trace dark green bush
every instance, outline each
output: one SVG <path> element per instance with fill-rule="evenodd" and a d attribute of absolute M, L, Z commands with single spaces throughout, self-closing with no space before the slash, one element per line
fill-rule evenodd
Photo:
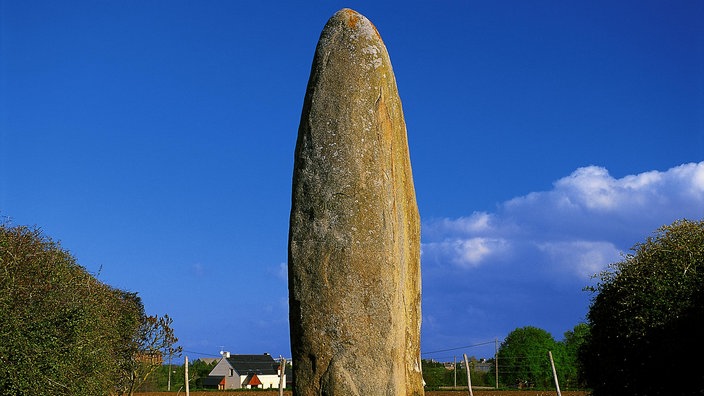
<path fill-rule="evenodd" d="M 600 275 L 600 282 L 594 290 L 596 294 L 588 314 L 590 333 L 580 355 L 587 383 L 595 396 L 620 394 L 625 395 L 683 395 L 704 394 L 704 372 L 697 362 L 704 352 L 704 342 L 700 325 L 704 319 L 704 221 L 681 220 L 659 229 L 655 235 L 634 247 L 635 252 Z"/>
<path fill-rule="evenodd" d="M 100 282 L 77 263 L 71 254 L 36 228 L 0 224 L 0 340 L 0 394 L 8 396 L 17 395 L 104 395 L 116 390 L 132 351 L 128 349 L 144 315 L 144 309 L 137 295 L 113 288 Z"/>

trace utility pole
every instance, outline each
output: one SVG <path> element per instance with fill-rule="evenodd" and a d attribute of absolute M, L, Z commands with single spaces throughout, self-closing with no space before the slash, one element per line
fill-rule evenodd
<path fill-rule="evenodd" d="M 471 383 L 470 367 L 469 364 L 466 354 L 463 354 L 465 365 L 466 372 L 467 376 L 468 387 L 469 395 L 473 396 L 473 393 Z"/>
<path fill-rule="evenodd" d="M 454 386 L 452 387 L 456 388 L 457 386 L 457 369 L 456 354 L 454 357 L 454 363 L 453 367 L 454 375 Z"/>
<path fill-rule="evenodd" d="M 185 356 L 185 388 L 186 396 L 190 396 L 189 387 L 188 365 L 188 358 L 189 357 Z"/>
<path fill-rule="evenodd" d="M 497 390 L 499 386 L 498 375 L 499 377 L 498 370 L 498 338 L 495 338 L 495 387 Z"/>
<path fill-rule="evenodd" d="M 172 357 L 170 353 L 169 358 L 169 366 L 168 377 L 168 381 L 167 390 L 170 391 L 171 391 L 171 381 L 172 361 Z"/>
<path fill-rule="evenodd" d="M 283 396 L 284 382 L 286 381 L 284 380 L 285 374 L 285 369 L 286 359 L 282 356 L 280 356 L 280 363 L 279 378 L 280 376 L 279 383 L 279 396 Z"/>

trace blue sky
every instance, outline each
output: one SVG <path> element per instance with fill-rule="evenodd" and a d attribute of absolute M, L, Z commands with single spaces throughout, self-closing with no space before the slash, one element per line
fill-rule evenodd
<path fill-rule="evenodd" d="M 557 339 L 585 318 L 590 296 L 581 288 L 593 282 L 590 277 L 661 226 L 680 218 L 702 219 L 704 205 L 704 2 L 662 1 L 337 2 L 141 1 L 0 1 L 0 214 L 16 224 L 38 225 L 106 284 L 140 293 L 149 314 L 168 314 L 190 359 L 219 352 L 289 354 L 286 265 L 293 153 L 303 98 L 317 39 L 326 20 L 339 8 L 350 7 L 366 15 L 378 28 L 390 54 L 404 108 L 418 203 L 422 220 L 423 325 L 421 347 L 424 357 L 451 361 L 454 355 L 492 356 L 495 345 L 472 346 L 504 337 L 515 328 L 530 325 L 547 330 Z"/>

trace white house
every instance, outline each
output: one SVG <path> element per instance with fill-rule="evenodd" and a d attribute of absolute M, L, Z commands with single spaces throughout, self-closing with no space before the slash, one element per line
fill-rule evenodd
<path fill-rule="evenodd" d="M 280 363 L 276 362 L 269 354 L 257 355 L 231 355 L 227 351 L 210 373 L 208 378 L 204 382 L 205 386 L 220 389 L 257 388 L 266 389 L 279 387 L 280 375 L 283 375 L 283 380 L 285 385 L 286 377 L 285 370 L 280 374 Z"/>

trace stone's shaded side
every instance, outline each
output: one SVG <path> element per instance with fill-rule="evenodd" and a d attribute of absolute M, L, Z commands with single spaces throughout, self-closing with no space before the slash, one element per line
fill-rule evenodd
<path fill-rule="evenodd" d="M 318 42 L 305 98 L 296 147 L 289 238 L 289 299 L 295 394 L 299 396 L 404 395 L 424 395 L 420 368 L 420 223 L 413 184 L 404 117 L 388 53 L 375 27 L 364 16 L 344 8 L 328 21 Z"/>

